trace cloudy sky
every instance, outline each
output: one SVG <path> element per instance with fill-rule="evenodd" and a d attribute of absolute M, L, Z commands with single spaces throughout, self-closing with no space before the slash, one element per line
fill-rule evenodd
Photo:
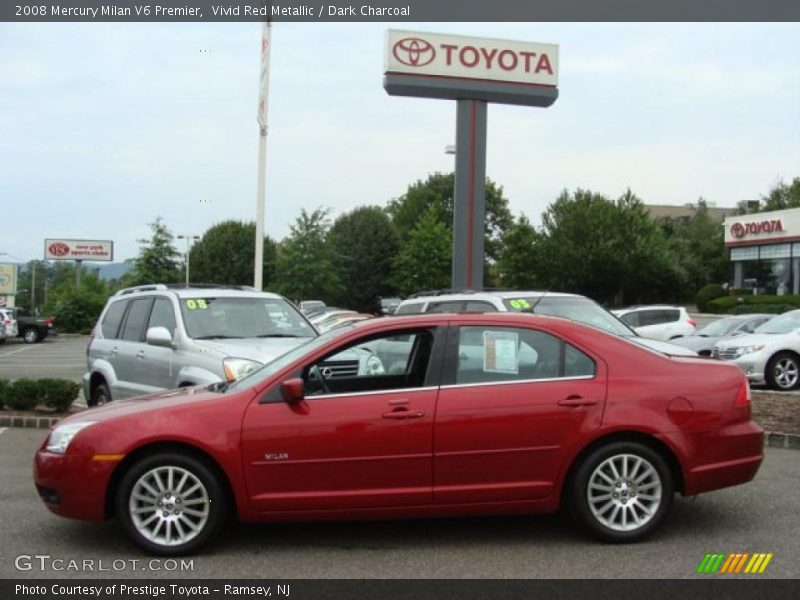
<path fill-rule="evenodd" d="M 226 219 L 253 220 L 255 211 L 258 128 L 255 120 L 261 25 L 255 24 L 0 24 L 0 250 L 23 260 L 43 258 L 43 238 L 60 237 L 115 240 L 117 261 L 136 256 L 138 239 L 149 234 L 147 224 L 159 214 L 174 233 L 202 234 L 210 225 Z M 629 187 L 648 203 L 683 204 L 701 196 L 721 207 L 760 196 L 778 181 L 800 175 L 800 24 L 716 24 L 422 23 L 398 28 L 554 43 L 560 46 L 560 98 L 550 109 L 490 106 L 487 174 L 504 187 L 514 213 L 526 213 L 534 222 L 561 190 L 581 187 L 616 196 Z M 384 24 L 281 24 L 273 28 L 266 228 L 271 237 L 282 238 L 301 208 L 329 207 L 335 215 L 362 204 L 383 204 L 432 172 L 451 170 L 453 161 L 443 148 L 454 141 L 455 109 L 453 102 L 389 97 L 382 88 Z"/>

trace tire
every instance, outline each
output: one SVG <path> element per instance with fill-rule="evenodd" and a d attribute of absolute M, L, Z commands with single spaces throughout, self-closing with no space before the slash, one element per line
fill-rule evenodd
<path fill-rule="evenodd" d="M 122 477 L 116 495 L 116 514 L 127 534 L 133 542 L 148 553 L 163 556 L 178 556 L 194 552 L 219 533 L 226 520 L 227 500 L 224 487 L 220 479 L 205 462 L 186 454 L 171 452 L 148 456 L 133 464 Z M 173 478 L 170 485 L 170 471 Z"/>
<path fill-rule="evenodd" d="M 28 328 L 23 331 L 22 336 L 25 342 L 30 344 L 35 343 L 41 341 L 41 337 L 38 330 L 35 328 Z"/>
<path fill-rule="evenodd" d="M 577 468 L 568 488 L 568 502 L 573 517 L 595 537 L 610 543 L 626 543 L 639 541 L 657 529 L 666 517 L 671 507 L 674 493 L 673 477 L 667 464 L 660 454 L 647 446 L 634 442 L 614 442 L 598 448 L 586 457 Z"/>
<path fill-rule="evenodd" d="M 91 393 L 91 397 L 89 401 L 89 406 L 98 406 L 112 401 L 112 397 L 108 386 L 104 381 L 94 387 Z"/>
<path fill-rule="evenodd" d="M 800 361 L 795 354 L 788 352 L 779 352 L 768 361 L 765 378 L 768 385 L 771 389 L 781 391 L 787 391 L 797 388 L 800 383 Z"/>

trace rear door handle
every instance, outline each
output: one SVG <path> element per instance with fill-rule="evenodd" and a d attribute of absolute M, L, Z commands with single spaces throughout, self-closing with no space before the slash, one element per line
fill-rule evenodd
<path fill-rule="evenodd" d="M 410 410 L 403 408 L 399 408 L 392 411 L 386 412 L 382 414 L 382 418 L 387 419 L 400 420 L 415 419 L 424 417 L 425 412 L 421 410 Z"/>
<path fill-rule="evenodd" d="M 145 351 L 143 350 L 139 350 L 136 355 L 138 359 L 143 359 L 145 355 Z"/>
<path fill-rule="evenodd" d="M 112 355 L 116 355 L 118 352 L 118 347 L 116 346 L 112 348 L 110 352 Z"/>
<path fill-rule="evenodd" d="M 597 400 L 586 399 L 580 396 L 576 395 L 571 395 L 564 399 L 558 401 L 558 405 L 573 408 L 587 406 L 592 406 L 598 404 Z"/>

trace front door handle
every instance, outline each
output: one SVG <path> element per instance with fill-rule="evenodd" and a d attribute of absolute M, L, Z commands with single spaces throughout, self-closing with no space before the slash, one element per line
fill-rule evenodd
<path fill-rule="evenodd" d="M 566 398 L 558 401 L 558 405 L 568 407 L 574 408 L 578 407 L 591 406 L 598 404 L 597 400 L 586 399 L 578 395 L 571 395 Z"/>
<path fill-rule="evenodd" d="M 145 354 L 144 350 L 139 350 L 136 355 L 138 359 L 143 359 L 145 355 Z"/>
<path fill-rule="evenodd" d="M 382 414 L 382 418 L 386 419 L 403 420 L 421 418 L 425 416 L 425 412 L 421 410 L 409 410 L 405 408 L 399 408 Z"/>

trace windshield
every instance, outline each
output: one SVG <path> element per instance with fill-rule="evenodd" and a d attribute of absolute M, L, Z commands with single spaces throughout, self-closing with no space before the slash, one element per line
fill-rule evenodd
<path fill-rule="evenodd" d="M 581 297 L 574 297 L 544 296 L 542 297 L 522 297 L 504 300 L 505 306 L 512 312 L 530 312 L 532 307 L 534 313 L 538 314 L 562 317 L 592 326 L 619 336 L 633 337 L 637 334 L 623 323 L 614 315 L 590 299 Z"/>
<path fill-rule="evenodd" d="M 724 319 L 724 318 L 713 322 L 697 331 L 694 335 L 706 337 L 722 337 L 727 335 L 737 327 L 742 321 L 739 319 Z"/>
<path fill-rule="evenodd" d="M 187 334 L 194 339 L 218 339 L 268 337 L 316 337 L 316 332 L 288 302 L 279 298 L 247 297 L 207 297 L 203 298 L 180 298 L 180 304 Z"/>
<path fill-rule="evenodd" d="M 775 334 L 782 334 L 789 333 L 800 327 L 800 312 L 793 311 L 773 318 L 754 329 L 754 333 Z"/>
<path fill-rule="evenodd" d="M 313 352 L 331 340 L 353 329 L 352 325 L 337 328 L 324 333 L 313 339 L 290 350 L 276 359 L 266 364 L 259 369 L 232 383 L 225 389 L 230 390 L 240 390 L 257 385 L 280 371 L 295 361 Z"/>

